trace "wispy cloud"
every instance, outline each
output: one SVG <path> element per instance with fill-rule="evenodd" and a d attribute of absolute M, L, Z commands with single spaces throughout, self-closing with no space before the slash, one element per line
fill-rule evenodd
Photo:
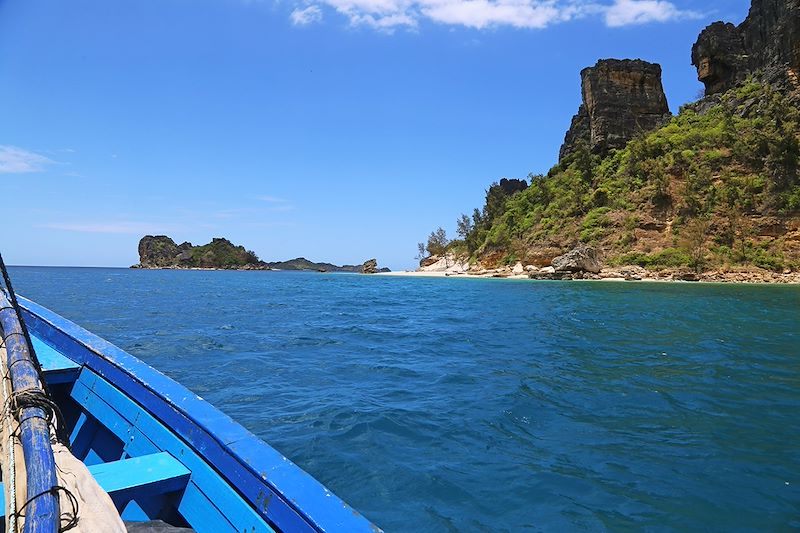
<path fill-rule="evenodd" d="M 172 224 L 159 224 L 143 222 L 120 221 L 118 222 L 81 222 L 51 223 L 41 224 L 36 227 L 42 228 L 73 232 L 86 233 L 131 234 L 136 234 L 140 235 L 172 232 L 182 230 L 180 226 Z"/>
<path fill-rule="evenodd" d="M 261 195 L 256 197 L 256 199 L 271 205 L 264 210 L 271 212 L 285 212 L 294 210 L 295 206 L 291 204 L 288 200 L 283 198 L 267 195 Z"/>
<path fill-rule="evenodd" d="M 264 202 L 271 203 L 286 203 L 289 201 L 285 199 L 278 197 L 267 195 L 258 195 L 260 196 L 256 196 L 256 199 Z"/>
<path fill-rule="evenodd" d="M 618 27 L 655 22 L 665 22 L 701 16 L 697 12 L 680 9 L 668 0 L 614 0 L 610 3 L 593 0 L 318 0 L 306 7 L 295 9 L 290 16 L 294 24 L 301 25 L 321 21 L 323 5 L 345 16 L 353 26 L 367 26 L 389 32 L 399 27 L 414 29 L 424 20 L 451 26 L 459 26 L 478 29 L 505 27 L 540 29 L 556 24 L 591 16 L 599 16 L 608 27 Z"/>
<path fill-rule="evenodd" d="M 290 15 L 290 18 L 293 24 L 299 26 L 303 26 L 322 21 L 322 9 L 316 5 L 312 5 L 302 9 L 298 8 L 293 10 Z"/>
<path fill-rule="evenodd" d="M 45 170 L 48 165 L 55 163 L 54 161 L 40 154 L 34 152 L 10 145 L 0 145 L 0 174 L 28 173 L 41 172 Z"/>

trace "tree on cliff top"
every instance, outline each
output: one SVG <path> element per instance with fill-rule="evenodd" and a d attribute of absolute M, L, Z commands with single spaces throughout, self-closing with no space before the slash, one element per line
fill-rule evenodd
<path fill-rule="evenodd" d="M 472 220 L 466 214 L 462 214 L 457 221 L 457 228 L 456 232 L 461 239 L 467 239 L 468 235 L 472 232 L 473 226 Z"/>
<path fill-rule="evenodd" d="M 439 227 L 436 231 L 431 232 L 428 238 L 426 247 L 429 254 L 432 255 L 443 255 L 445 252 L 449 241 L 443 228 Z"/>

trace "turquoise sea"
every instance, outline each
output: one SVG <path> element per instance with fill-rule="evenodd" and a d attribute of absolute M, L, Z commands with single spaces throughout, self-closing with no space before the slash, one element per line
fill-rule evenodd
<path fill-rule="evenodd" d="M 800 530 L 800 287 L 399 278 L 336 274 L 268 272 L 148 271 L 120 269 L 12 267 L 17 291 L 111 341 L 197 392 L 285 454 L 388 532 L 793 531 Z"/>

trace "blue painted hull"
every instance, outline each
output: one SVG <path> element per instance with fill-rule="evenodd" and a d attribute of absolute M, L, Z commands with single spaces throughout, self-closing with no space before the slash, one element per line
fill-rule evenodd
<path fill-rule="evenodd" d="M 22 297 L 23 317 L 33 337 L 33 342 L 53 397 L 64 414 L 73 454 L 85 463 L 99 484 L 110 494 L 123 519 L 131 521 L 161 520 L 179 527 L 190 527 L 198 532 L 374 532 L 380 530 L 285 457 L 195 394 L 131 355 L 56 314 Z"/>

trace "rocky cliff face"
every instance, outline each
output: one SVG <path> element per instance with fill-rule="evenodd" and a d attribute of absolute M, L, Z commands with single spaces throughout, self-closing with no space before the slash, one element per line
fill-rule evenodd
<path fill-rule="evenodd" d="M 598 61 L 597 65 L 581 70 L 583 102 L 573 120 L 560 151 L 560 160 L 572 153 L 581 146 L 586 146 L 594 153 L 603 154 L 613 148 L 621 148 L 638 133 L 649 131 L 661 126 L 670 115 L 667 100 L 663 90 L 660 65 L 640 60 L 625 60 L 607 59 Z"/>
<path fill-rule="evenodd" d="M 559 153 L 559 160 L 561 160 L 575 151 L 578 147 L 589 147 L 591 143 L 591 125 L 588 113 L 584 104 L 581 104 L 577 113 L 573 116 L 570 127 L 567 132 Z"/>
<path fill-rule="evenodd" d="M 517 192 L 524 191 L 528 186 L 527 182 L 523 179 L 512 179 L 502 178 L 499 182 L 498 186 L 506 196 L 511 196 Z"/>
<path fill-rule="evenodd" d="M 183 262 L 189 261 L 191 258 L 189 251 L 192 247 L 191 243 L 186 242 L 178 246 L 170 237 L 162 235 L 158 236 L 152 236 L 148 235 L 141 239 L 138 246 L 138 251 L 140 259 L 139 265 L 143 268 L 159 268 L 179 265 Z"/>
<path fill-rule="evenodd" d="M 715 22 L 704 29 L 692 49 L 692 64 L 697 68 L 698 78 L 705 86 L 705 94 L 710 95 L 724 92 L 731 87 L 746 77 L 749 70 L 749 61 L 739 29 L 731 23 Z"/>
<path fill-rule="evenodd" d="M 796 77 L 800 64 L 800 0 L 753 0 L 748 16 L 738 27 L 730 23 L 716 22 L 704 29 L 692 49 L 692 64 L 698 69 L 698 79 L 705 85 L 706 96 L 722 93 L 733 87 L 752 74 L 772 78 L 789 75 Z"/>

